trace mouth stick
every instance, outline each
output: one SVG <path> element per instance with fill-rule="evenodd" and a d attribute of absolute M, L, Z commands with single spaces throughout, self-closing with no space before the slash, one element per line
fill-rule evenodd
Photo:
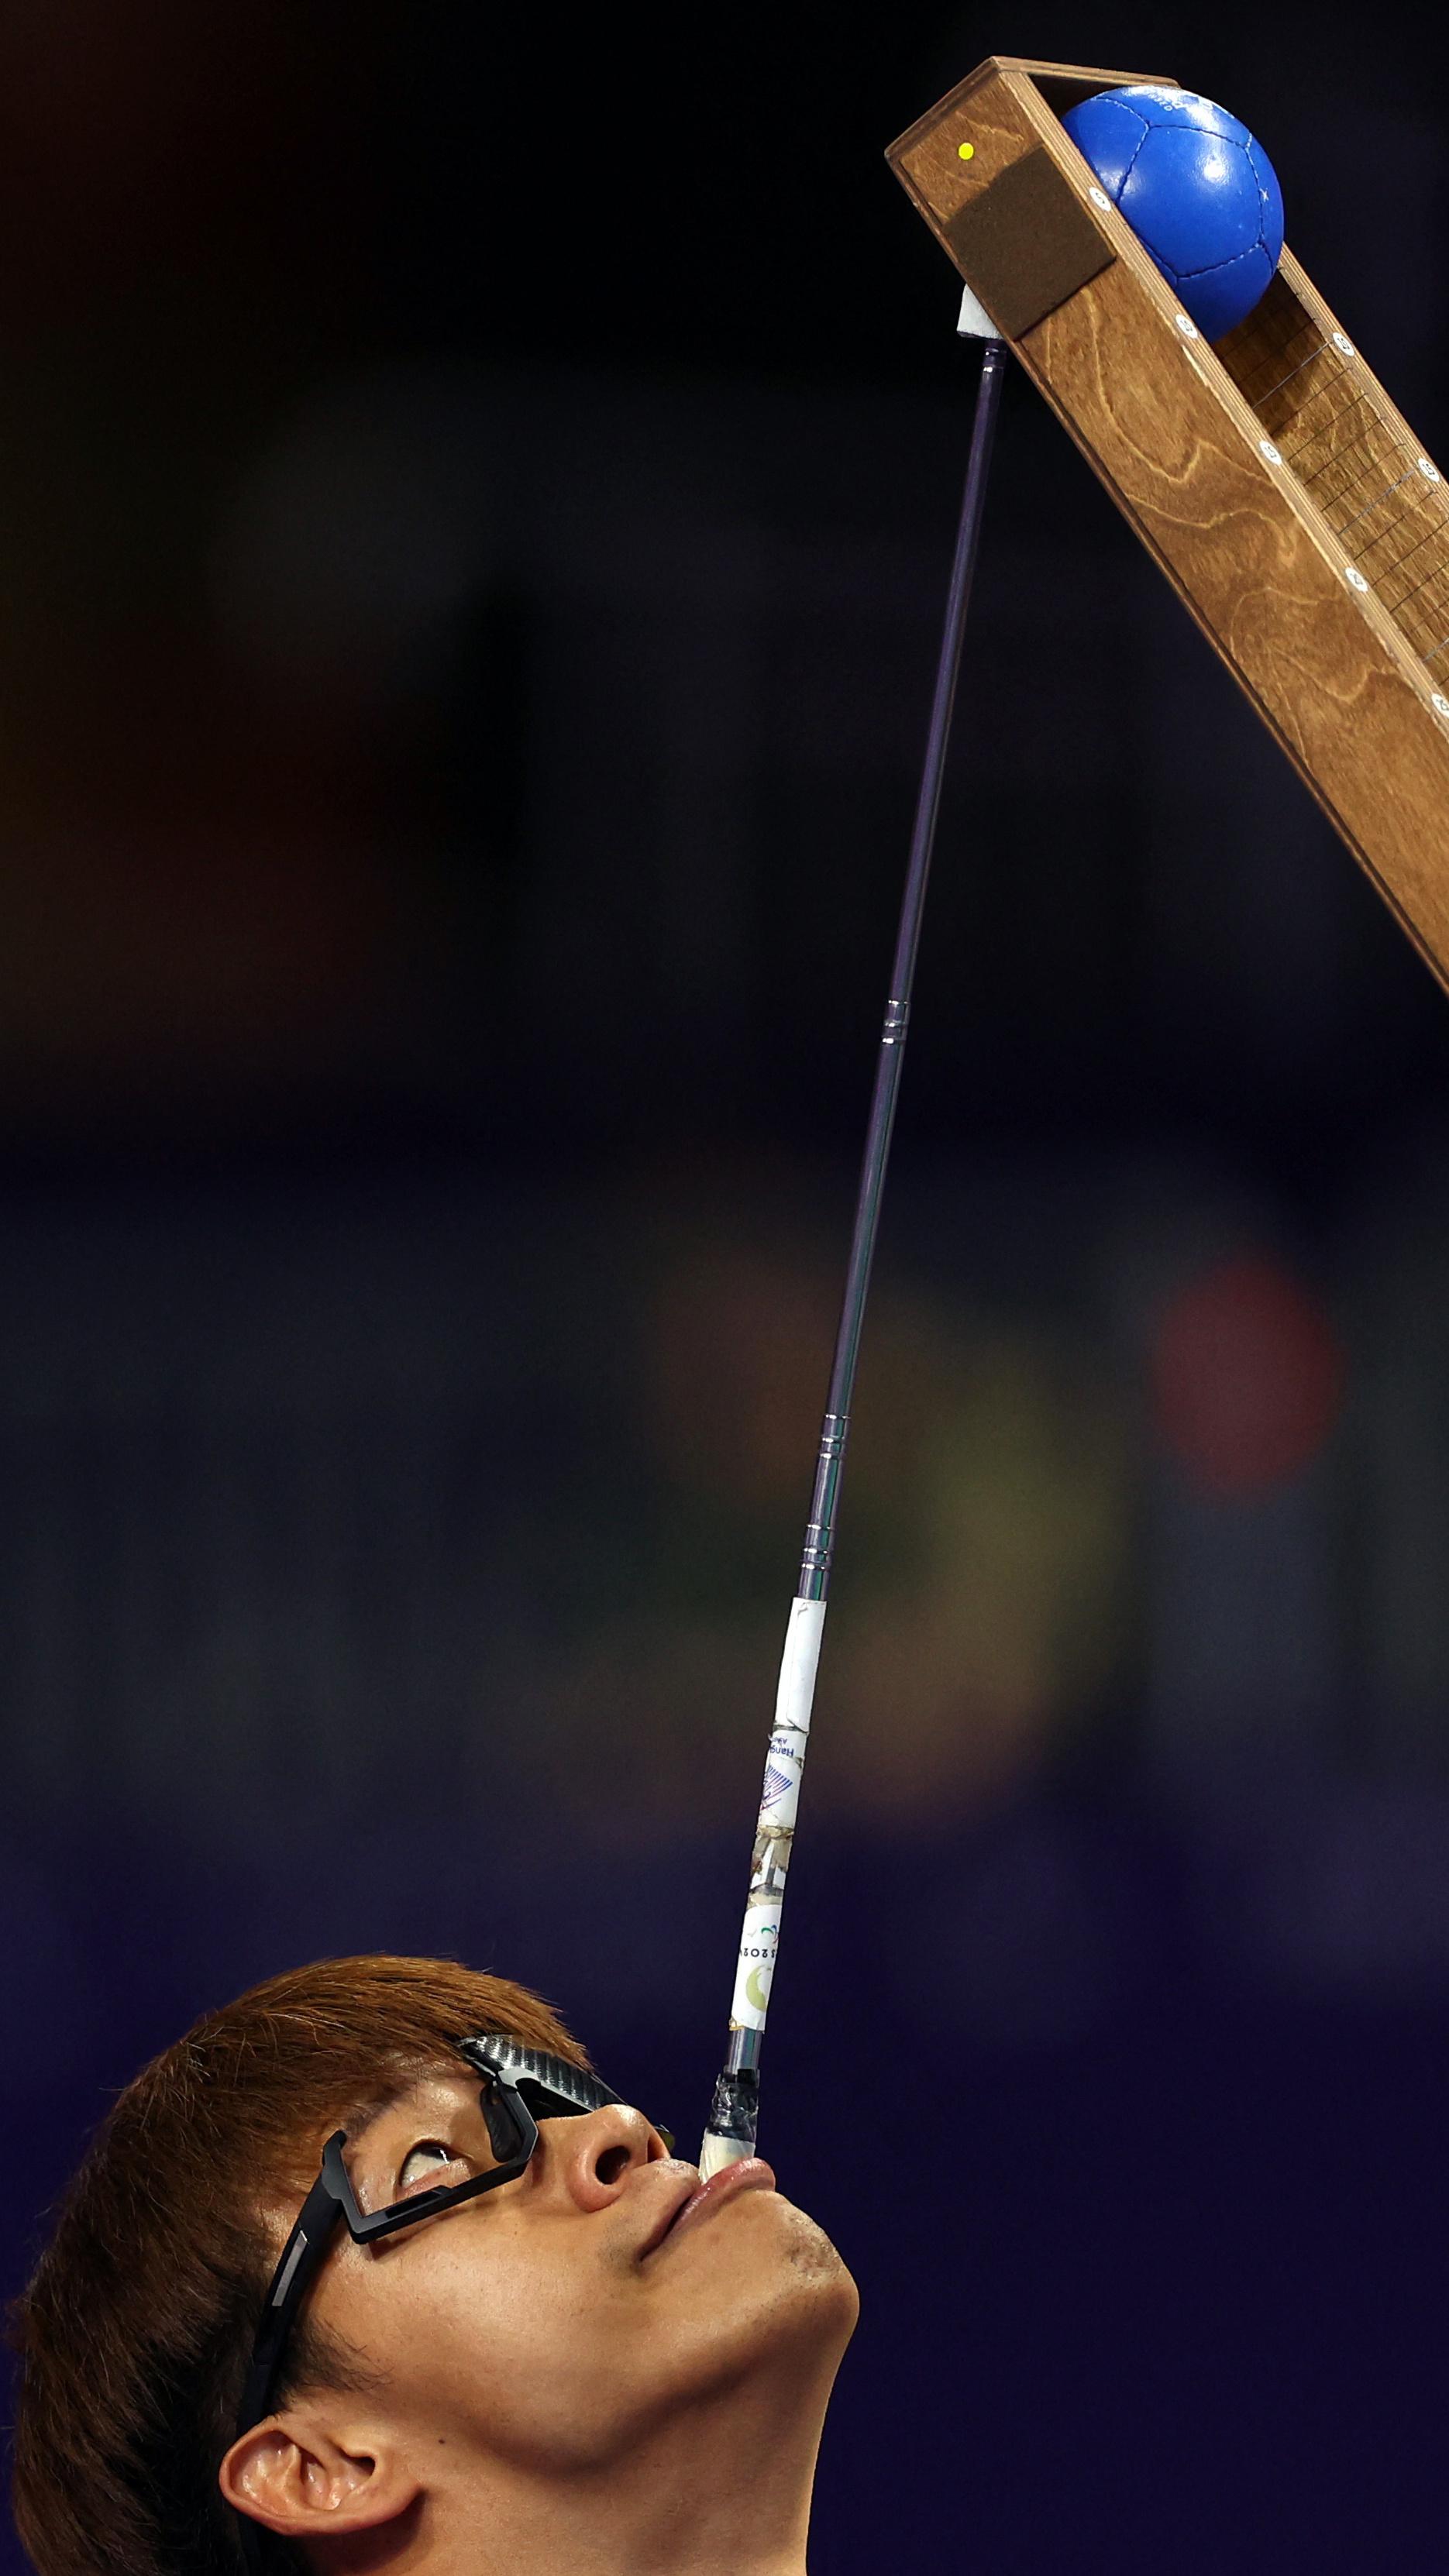
<path fill-rule="evenodd" d="M 753 2153 L 757 2130 L 760 2061 L 828 1596 L 836 1523 L 861 1335 L 900 1080 L 916 961 L 961 652 L 978 543 L 989 461 L 1007 352 L 984 313 L 968 295 L 960 329 L 985 341 L 973 430 L 890 985 L 880 1045 L 844 1292 L 799 1578 L 788 1618 L 731 2007 L 727 2056 L 717 2082 L 698 2164 L 703 2178 Z"/>

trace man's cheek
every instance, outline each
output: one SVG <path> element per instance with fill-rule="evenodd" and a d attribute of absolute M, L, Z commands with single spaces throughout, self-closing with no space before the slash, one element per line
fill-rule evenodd
<path fill-rule="evenodd" d="M 546 2246 L 513 2256 L 511 2248 L 499 2248 L 488 2263 L 451 2263 L 419 2286 L 388 2348 L 406 2359 L 411 2385 L 430 2388 L 438 2399 L 480 2397 L 512 2414 L 520 2403 L 534 2403 L 539 2388 L 576 2356 L 591 2355 L 596 2370 L 603 2356 L 593 2312 L 600 2303 L 590 2288 L 550 2259 Z"/>

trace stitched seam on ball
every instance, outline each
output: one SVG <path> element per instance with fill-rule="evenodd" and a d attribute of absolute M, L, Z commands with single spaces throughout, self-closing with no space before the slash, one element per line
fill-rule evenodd
<path fill-rule="evenodd" d="M 1264 183 L 1264 176 L 1255 157 L 1256 138 L 1250 137 L 1248 142 L 1243 147 L 1261 194 L 1266 198 L 1268 193 Z M 1271 164 L 1267 164 L 1269 176 L 1273 177 L 1276 185 L 1276 174 L 1272 172 Z M 1266 154 L 1264 160 L 1266 164 Z"/>
<path fill-rule="evenodd" d="M 1244 260 L 1261 255 L 1266 258 L 1266 247 L 1260 242 L 1254 242 L 1246 250 L 1221 261 L 1207 264 L 1198 270 L 1177 272 L 1182 277 L 1187 279 L 1221 273 Z"/>
<path fill-rule="evenodd" d="M 1153 129 L 1151 125 L 1144 120 L 1144 129 L 1142 139 L 1136 147 L 1118 188 L 1117 197 L 1119 205 L 1121 197 L 1143 148 Z"/>
<path fill-rule="evenodd" d="M 1131 157 L 1122 177 L 1114 188 L 1108 187 L 1113 203 L 1120 205 L 1121 193 L 1152 128 L 1150 120 L 1143 116 L 1138 108 L 1123 100 L 1117 100 L 1118 104 L 1128 113 L 1135 117 L 1142 127 L 1142 136 Z"/>

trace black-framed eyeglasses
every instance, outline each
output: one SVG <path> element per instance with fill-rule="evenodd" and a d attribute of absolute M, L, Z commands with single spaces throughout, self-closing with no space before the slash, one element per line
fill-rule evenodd
<path fill-rule="evenodd" d="M 565 2060 L 528 2048 L 502 2034 L 483 2034 L 456 2041 L 459 2052 L 484 2078 L 480 2104 L 497 2164 L 459 2184 L 437 2185 L 372 2212 L 361 2209 L 344 2161 L 346 2131 L 339 2130 L 325 2142 L 319 2178 L 308 2194 L 273 2275 L 242 2392 L 237 2424 L 238 2438 L 268 2416 L 289 2339 L 305 2296 L 343 2221 L 355 2243 L 369 2243 L 434 2216 L 514 2180 L 525 2170 L 537 2147 L 539 2119 L 584 2115 L 621 2099 L 593 2075 Z M 248 2538 L 254 2527 L 242 2517 Z"/>

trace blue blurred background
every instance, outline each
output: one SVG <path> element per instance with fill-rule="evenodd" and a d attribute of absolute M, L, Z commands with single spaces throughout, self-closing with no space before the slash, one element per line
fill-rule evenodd
<path fill-rule="evenodd" d="M 1432 450 L 1445 438 L 1445 120 L 1423 47 L 1338 45 L 1307 10 L 1201 26 L 1166 8 L 760 12 L 654 33 L 388 0 L 125 0 L 10 12 L 0 33 L 0 2062 L 5 2287 L 108 2093 L 199 2010 L 299 1957 L 374 1945 L 463 1953 L 559 1999 L 615 2082 L 695 2136 L 717 2059 L 774 1670 L 803 1518 L 975 378 L 948 268 L 880 161 L 885 142 L 994 46 L 1180 76 L 1248 119 L 1280 169 L 1292 241 Z M 857 2268 L 866 2307 L 825 2447 L 813 2556 L 823 2576 L 910 2558 L 992 2572 L 1408 2570 L 1443 2556 L 1449 1991 L 1449 1009 L 1042 406 L 1008 387 L 862 1390 L 766 2095 L 765 2147 Z"/>

